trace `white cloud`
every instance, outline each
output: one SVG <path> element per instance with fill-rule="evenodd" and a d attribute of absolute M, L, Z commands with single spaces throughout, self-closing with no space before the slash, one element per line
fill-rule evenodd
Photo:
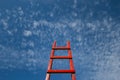
<path fill-rule="evenodd" d="M 87 26 L 93 30 L 97 29 L 96 28 L 96 24 L 95 26 L 93 23 L 87 23 Z"/>
<path fill-rule="evenodd" d="M 27 53 L 31 56 L 34 56 L 35 53 L 33 52 L 34 51 L 29 49 Z"/>
<path fill-rule="evenodd" d="M 28 46 L 34 47 L 34 42 L 30 41 L 28 44 L 30 45 Z"/>
<path fill-rule="evenodd" d="M 102 80 L 100 79 L 105 80 L 119 80 L 120 78 L 119 73 L 120 75 L 120 70 L 119 66 L 120 66 L 119 62 L 119 58 L 120 56 L 116 55 L 116 57 L 113 53 L 111 56 L 105 56 L 105 60 L 98 61 L 98 64 L 102 66 L 98 67 L 99 70 L 98 71 L 96 74 L 95 78 L 94 76 L 95 80 Z M 116 54 L 116 53 L 115 52 L 115 54 Z"/>
<path fill-rule="evenodd" d="M 52 17 L 55 15 L 51 12 L 50 15 Z"/>
<path fill-rule="evenodd" d="M 7 31 L 9 35 L 13 35 L 13 33 L 12 32 L 8 30 L 9 31 Z"/>
<path fill-rule="evenodd" d="M 1 18 L 1 22 L 4 27 L 4 29 L 7 29 L 8 28 L 8 24 L 6 20 L 2 19 Z"/>
<path fill-rule="evenodd" d="M 39 26 L 39 22 L 38 21 L 34 21 L 33 24 L 34 29 L 35 28 Z"/>
<path fill-rule="evenodd" d="M 73 8 L 76 8 L 77 6 L 77 0 L 74 0 Z"/>
<path fill-rule="evenodd" d="M 32 35 L 32 32 L 28 30 L 24 30 L 23 34 L 25 34 L 23 35 L 27 37 Z"/>
<path fill-rule="evenodd" d="M 23 7 L 18 7 L 18 12 L 21 17 L 24 13 L 23 9 L 21 8 Z"/>

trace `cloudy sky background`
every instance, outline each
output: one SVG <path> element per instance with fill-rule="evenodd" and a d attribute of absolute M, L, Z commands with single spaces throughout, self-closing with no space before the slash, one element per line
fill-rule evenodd
<path fill-rule="evenodd" d="M 120 74 L 120 0 L 63 0 L 65 1 L 59 0 L 9 0 L 11 1 L 5 0 L 1 0 L 0 3 L 0 80 L 45 80 L 46 71 L 47 71 L 48 62 L 52 44 L 56 39 L 58 45 L 66 45 L 66 41 L 69 40 L 71 41 L 71 46 L 73 54 L 74 65 L 76 70 L 76 76 L 77 80 L 119 80 L 120 78 L 119 74 Z M 69 67 L 68 61 L 56 60 L 58 61 L 54 61 L 53 67 L 54 69 L 63 68 L 68 69 Z M 70 75 L 52 75 L 51 80 L 70 80 Z M 56 54 L 63 53 L 66 55 L 66 53 L 62 51 L 60 52 L 57 51 Z"/>

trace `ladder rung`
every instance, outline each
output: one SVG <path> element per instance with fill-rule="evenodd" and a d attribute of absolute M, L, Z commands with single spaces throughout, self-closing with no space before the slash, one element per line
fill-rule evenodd
<path fill-rule="evenodd" d="M 75 70 L 48 70 L 47 73 L 75 73 Z"/>
<path fill-rule="evenodd" d="M 57 50 L 70 50 L 70 48 L 65 46 L 60 46 L 58 47 L 52 47 L 52 49 Z"/>
<path fill-rule="evenodd" d="M 49 57 L 52 59 L 72 59 L 72 56 L 51 56 L 53 57 Z"/>

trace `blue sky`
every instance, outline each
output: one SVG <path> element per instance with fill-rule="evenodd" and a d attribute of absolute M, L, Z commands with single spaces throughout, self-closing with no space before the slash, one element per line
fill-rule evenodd
<path fill-rule="evenodd" d="M 1 0 L 0 3 L 0 80 L 45 80 L 48 63 L 49 58 L 52 44 L 56 40 L 58 45 L 65 45 L 67 40 L 71 40 L 71 48 L 72 48 L 74 64 L 76 72 L 76 76 L 77 80 L 119 80 L 120 78 L 119 73 L 120 75 L 120 17 L 120 0 L 63 0 L 65 1 L 59 0 L 5 0 Z M 63 68 L 68 69 L 69 67 L 68 61 L 64 60 L 65 61 L 59 60 L 54 62 L 53 67 L 54 69 Z M 70 75 L 64 75 L 52 75 L 51 80 L 70 80 Z M 60 54 L 64 52 L 56 52 L 56 54 Z M 66 53 L 63 54 L 66 55 Z"/>

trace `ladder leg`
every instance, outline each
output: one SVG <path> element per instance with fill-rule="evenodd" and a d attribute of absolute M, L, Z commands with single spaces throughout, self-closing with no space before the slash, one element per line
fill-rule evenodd
<path fill-rule="evenodd" d="M 50 80 L 50 74 L 47 73 L 46 75 L 46 79 L 44 80 Z"/>
<path fill-rule="evenodd" d="M 52 66 L 53 59 L 50 59 L 48 66 L 48 70 L 49 70 L 53 67 Z"/>
<path fill-rule="evenodd" d="M 69 61 L 70 61 L 70 69 L 73 70 L 74 70 L 73 62 L 71 58 Z"/>
<path fill-rule="evenodd" d="M 72 80 L 76 80 L 75 74 L 73 74 L 75 73 L 71 74 Z"/>

